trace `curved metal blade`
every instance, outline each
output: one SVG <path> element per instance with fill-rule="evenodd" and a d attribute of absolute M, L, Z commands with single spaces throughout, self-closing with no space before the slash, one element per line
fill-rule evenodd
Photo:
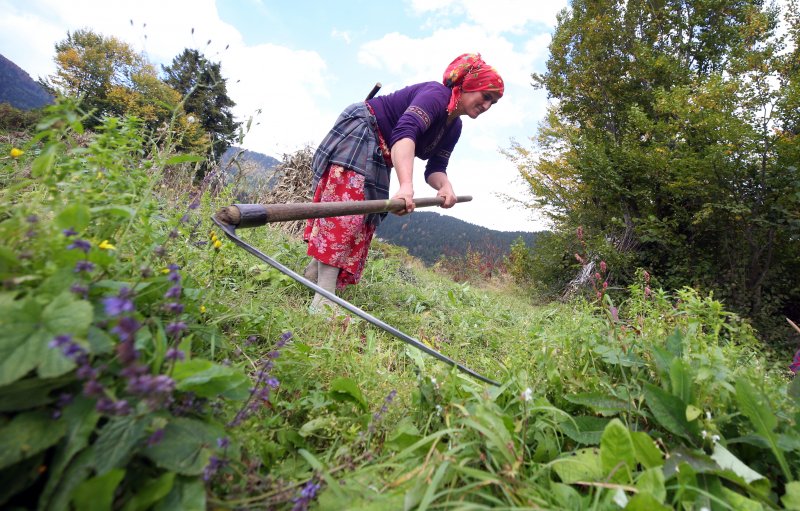
<path fill-rule="evenodd" d="M 226 236 L 235 244 L 296 281 L 336 303 L 347 310 L 396 337 L 402 341 L 421 350 L 439 360 L 457 368 L 461 371 L 483 382 L 496 386 L 500 386 L 500 384 L 464 366 L 393 327 L 328 291 L 289 269 L 260 251 L 237 236 L 234 227 L 219 221 L 213 216 L 212 221 L 225 232 Z"/>

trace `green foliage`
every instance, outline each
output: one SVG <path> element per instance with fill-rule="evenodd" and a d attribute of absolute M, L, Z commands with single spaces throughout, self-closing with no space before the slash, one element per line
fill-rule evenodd
<path fill-rule="evenodd" d="M 789 337 L 781 316 L 797 314 L 798 288 L 789 276 L 798 270 L 798 198 L 796 120 L 797 50 L 781 53 L 796 46 L 796 31 L 785 37 L 775 33 L 779 12 L 760 0 L 740 2 L 668 1 L 656 5 L 638 0 L 619 2 L 573 2 L 559 16 L 545 73 L 533 78 L 555 101 L 535 140 L 536 152 L 515 144 L 508 152 L 537 197 L 538 206 L 550 214 L 562 234 L 584 225 L 591 237 L 610 245 L 628 264 L 610 265 L 616 268 L 643 267 L 659 277 L 668 290 L 690 285 L 714 290 L 733 309 L 751 318 L 776 341 Z M 554 253 L 549 260 L 550 272 L 559 273 L 565 254 Z M 632 283 L 633 274 L 616 274 L 616 285 Z"/>
<path fill-rule="evenodd" d="M 227 95 L 226 81 L 221 75 L 219 63 L 209 62 L 198 50 L 186 49 L 174 58 L 171 65 L 162 67 L 165 74 L 164 82 L 184 97 L 183 108 L 187 115 L 193 116 L 203 131 L 210 136 L 210 159 L 213 164 L 220 163 L 222 156 L 236 138 L 240 123 L 234 122 L 231 110 L 236 104 Z M 192 150 L 192 147 L 185 147 L 181 144 L 178 148 Z M 204 168 L 200 177 L 208 170 Z"/>
<path fill-rule="evenodd" d="M 0 265 L 0 345 L 4 354 L 0 390 L 0 502 L 3 507 L 135 509 L 275 508 L 370 509 L 700 509 L 770 509 L 797 506 L 800 434 L 795 423 L 797 383 L 763 353 L 751 327 L 712 296 L 685 287 L 670 294 L 656 287 L 646 272 L 629 269 L 634 282 L 625 292 L 533 307 L 517 295 L 455 282 L 408 260 L 403 250 L 380 243 L 373 245 L 361 285 L 343 291 L 342 297 L 501 384 L 488 387 L 406 346 L 363 320 L 347 316 L 317 317 L 306 312 L 311 293 L 277 271 L 258 263 L 214 232 L 209 244 L 202 220 L 231 197 L 194 188 L 181 167 L 197 160 L 150 141 L 136 118 L 109 118 L 94 132 L 85 131 L 74 105 L 67 101 L 50 108 L 38 134 L 18 157 L 0 160 L 3 175 Z M 306 266 L 305 245 L 270 229 L 250 229 L 240 234 L 295 270 Z M 603 244 L 575 244 L 575 251 L 603 254 Z"/>

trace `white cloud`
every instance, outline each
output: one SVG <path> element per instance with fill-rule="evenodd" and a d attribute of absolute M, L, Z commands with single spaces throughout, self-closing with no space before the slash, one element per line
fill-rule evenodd
<path fill-rule="evenodd" d="M 331 34 L 332 38 L 343 40 L 346 44 L 351 44 L 352 38 L 349 31 L 341 31 L 336 29 L 332 29 Z"/>
<path fill-rule="evenodd" d="M 509 32 L 517 32 L 530 23 L 538 23 L 549 27 L 554 25 L 555 17 L 558 12 L 567 5 L 567 0 L 560 0 L 545 2 L 540 2 L 528 0 L 494 0 L 490 2 L 483 0 L 410 0 L 412 10 L 418 14 L 425 14 L 432 13 L 439 17 L 457 17 L 466 16 L 471 23 L 481 27 L 492 33 Z"/>

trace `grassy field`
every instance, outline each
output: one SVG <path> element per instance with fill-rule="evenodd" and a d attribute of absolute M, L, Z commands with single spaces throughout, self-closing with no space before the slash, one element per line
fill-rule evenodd
<path fill-rule="evenodd" d="M 690 289 L 645 292 L 646 282 L 599 300 L 535 305 L 532 297 L 504 280 L 459 284 L 417 262 L 396 246 L 374 243 L 362 283 L 345 291 L 342 297 L 418 340 L 501 384 L 491 387 L 456 371 L 352 315 L 312 315 L 307 311 L 312 292 L 228 242 L 208 217 L 232 199 L 209 178 L 200 185 L 191 183 L 193 157 L 170 153 L 170 133 L 157 140 L 145 137 L 135 121 L 110 119 L 95 134 L 83 134 L 77 113 L 68 105 L 54 106 L 36 138 L 8 134 L 0 146 L 0 237 L 0 275 L 0 478 L 0 506 L 10 509 L 647 509 L 800 509 L 796 400 L 800 390 L 784 364 L 772 361 L 748 325 L 712 297 Z M 240 232 L 251 244 L 298 272 L 308 263 L 303 244 L 271 228 Z"/>

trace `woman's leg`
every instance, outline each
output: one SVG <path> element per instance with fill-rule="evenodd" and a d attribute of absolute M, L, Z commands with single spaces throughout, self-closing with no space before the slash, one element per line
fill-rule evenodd
<path fill-rule="evenodd" d="M 322 288 L 331 293 L 335 294 L 337 279 L 339 275 L 340 269 L 334 266 L 328 265 L 320 261 L 315 260 L 318 265 L 318 275 L 317 284 Z M 314 311 L 324 312 L 325 307 L 335 308 L 336 304 L 329 299 L 316 292 L 311 304 L 311 310 Z"/>

